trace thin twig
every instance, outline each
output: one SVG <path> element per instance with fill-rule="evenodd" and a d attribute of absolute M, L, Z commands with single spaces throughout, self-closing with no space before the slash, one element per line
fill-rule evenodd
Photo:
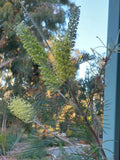
<path fill-rule="evenodd" d="M 15 60 L 16 56 L 15 56 L 11 58 L 6 61 L 4 61 L 4 62 L 0 64 L 0 69 L 9 64 L 10 63 L 11 63 Z"/>
<path fill-rule="evenodd" d="M 39 28 L 30 14 L 30 12 L 29 14 L 27 10 L 24 6 L 23 3 L 19 0 L 19 2 L 24 10 L 26 14 L 33 24 L 33 25 L 36 29 L 43 40 L 46 44 L 49 50 L 51 51 L 51 48 L 48 43 L 45 37 Z"/>
<path fill-rule="evenodd" d="M 5 158 L 6 157 L 2 155 L 0 156 L 4 159 L 2 160 L 8 160 Z"/>
<path fill-rule="evenodd" d="M 62 137 L 58 135 L 56 134 L 58 133 L 53 132 L 48 129 L 38 121 L 37 120 L 33 120 L 33 122 L 37 124 L 44 129 L 48 131 L 47 132 L 51 134 L 61 140 L 69 144 L 69 145 L 73 145 L 74 144 L 69 141 L 70 140 L 65 139 Z"/>
<path fill-rule="evenodd" d="M 97 36 L 96 38 L 98 38 L 98 39 L 101 43 L 101 45 L 102 43 L 104 47 L 107 48 L 103 41 L 102 41 L 100 37 Z"/>

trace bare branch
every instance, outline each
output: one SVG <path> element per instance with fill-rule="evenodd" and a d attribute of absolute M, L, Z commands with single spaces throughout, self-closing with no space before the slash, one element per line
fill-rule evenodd
<path fill-rule="evenodd" d="M 48 133 L 49 133 L 61 140 L 71 145 L 73 145 L 73 143 L 72 143 L 66 139 L 65 139 L 62 137 L 58 135 L 56 134 L 58 133 L 53 132 L 46 128 L 46 127 L 36 120 L 32 121 L 37 124 L 44 129 L 48 131 Z"/>
<path fill-rule="evenodd" d="M 16 56 L 15 56 L 11 58 L 6 61 L 4 61 L 4 62 L 0 64 L 0 69 L 7 65 L 11 63 L 15 60 Z"/>
<path fill-rule="evenodd" d="M 31 21 L 34 26 L 43 40 L 47 46 L 50 51 L 51 51 L 51 48 L 48 43 L 45 37 L 39 28 L 30 14 L 30 12 L 29 14 L 27 10 L 24 6 L 23 3 L 19 0 L 19 1 L 21 5 L 24 10 L 24 11 L 28 17 Z"/>

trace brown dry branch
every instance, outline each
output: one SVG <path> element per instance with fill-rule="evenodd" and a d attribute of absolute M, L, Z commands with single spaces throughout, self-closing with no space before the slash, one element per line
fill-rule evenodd
<path fill-rule="evenodd" d="M 5 40 L 6 36 L 6 32 L 1 39 L 0 42 L 0 48 L 2 48 L 6 42 Z"/>
<path fill-rule="evenodd" d="M 4 61 L 4 62 L 0 64 L 0 69 L 4 67 L 5 66 L 6 66 L 11 63 L 15 60 L 17 56 L 13 56 L 15 57 L 10 58 L 6 61 Z"/>

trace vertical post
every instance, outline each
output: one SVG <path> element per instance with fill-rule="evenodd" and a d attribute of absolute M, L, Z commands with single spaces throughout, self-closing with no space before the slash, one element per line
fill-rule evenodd
<path fill-rule="evenodd" d="M 117 53 L 117 50 L 116 53 L 113 53 L 106 67 L 105 76 L 105 98 L 104 117 L 104 121 L 103 140 L 103 146 L 105 150 L 108 160 L 120 160 L 119 149 L 119 140 L 120 132 L 119 134 L 120 126 L 120 54 Z M 107 43 L 108 47 L 113 48 L 115 44 L 120 42 L 120 38 L 117 38 L 119 34 L 120 24 L 120 0 L 109 0 L 109 8 L 108 27 L 108 41 Z"/>

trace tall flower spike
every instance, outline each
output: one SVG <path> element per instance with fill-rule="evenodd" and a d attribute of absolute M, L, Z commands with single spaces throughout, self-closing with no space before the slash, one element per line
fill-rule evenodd
<path fill-rule="evenodd" d="M 75 44 L 76 35 L 77 31 L 77 28 L 79 23 L 80 11 L 80 7 L 76 6 L 72 8 L 71 7 L 71 11 L 68 25 L 67 34 L 68 37 L 71 42 L 71 48 L 73 48 Z"/>
<path fill-rule="evenodd" d="M 26 123 L 30 123 L 34 120 L 35 116 L 35 112 L 33 107 L 32 107 L 30 103 L 22 98 L 18 97 L 13 97 L 15 98 L 11 98 L 9 102 L 8 107 L 10 110 L 10 112 L 18 118 L 25 122 Z"/>
<path fill-rule="evenodd" d="M 39 65 L 39 69 L 41 70 L 40 74 L 41 74 L 45 84 L 48 88 L 48 89 L 53 90 L 58 87 L 59 87 L 59 81 L 53 71 L 52 68 L 51 64 L 49 63 L 48 56 L 47 52 L 44 50 L 35 37 L 31 34 L 29 29 L 27 25 L 26 27 L 23 22 L 19 24 L 15 29 L 17 34 L 20 38 L 22 43 L 23 43 L 23 45 L 26 50 L 28 55 L 30 55 L 34 63 L 37 63 L 35 64 Z"/>
<path fill-rule="evenodd" d="M 76 77 L 75 76 L 75 69 L 74 65 L 71 60 L 70 57 L 71 59 L 71 49 L 70 47 L 71 43 L 66 35 L 64 38 L 60 37 L 59 39 L 56 39 L 55 38 L 54 43 L 52 47 L 52 53 L 54 57 L 54 63 L 53 67 L 54 71 L 55 72 L 57 77 L 60 81 L 62 83 L 64 83 L 67 79 L 72 78 Z"/>

